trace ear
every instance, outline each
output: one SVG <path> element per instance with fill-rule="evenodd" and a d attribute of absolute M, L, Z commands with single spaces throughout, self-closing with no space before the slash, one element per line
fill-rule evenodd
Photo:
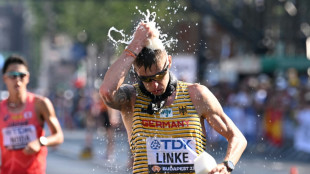
<path fill-rule="evenodd" d="M 170 69 L 172 65 L 172 56 L 170 55 L 168 55 L 169 67 Z"/>
<path fill-rule="evenodd" d="M 6 79 L 5 75 L 2 75 L 3 82 L 5 83 Z"/>
<path fill-rule="evenodd" d="M 29 83 L 30 79 L 30 75 L 29 71 L 27 77 L 26 75 L 27 81 L 27 85 Z"/>

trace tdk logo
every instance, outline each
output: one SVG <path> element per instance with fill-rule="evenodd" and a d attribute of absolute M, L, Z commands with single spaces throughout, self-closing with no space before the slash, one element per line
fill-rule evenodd
<path fill-rule="evenodd" d="M 160 146 L 163 145 L 164 150 L 178 150 L 182 149 L 191 148 L 190 145 L 189 145 L 192 140 L 190 139 L 186 139 L 182 140 L 178 139 L 177 140 L 169 139 L 163 139 L 159 141 L 157 140 L 153 140 L 150 145 L 150 147 L 154 150 L 158 150 L 162 147 Z"/>
<path fill-rule="evenodd" d="M 159 141 L 157 140 L 153 140 L 151 143 L 150 147 L 152 148 L 150 149 L 156 150 L 160 149 L 161 146 Z"/>

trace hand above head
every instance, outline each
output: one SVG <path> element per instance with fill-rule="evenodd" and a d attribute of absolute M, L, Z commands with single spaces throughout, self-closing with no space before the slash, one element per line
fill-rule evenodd
<path fill-rule="evenodd" d="M 128 48 L 134 52 L 136 54 L 138 54 L 142 49 L 148 45 L 149 41 L 149 39 L 156 37 L 158 37 L 158 32 L 155 27 L 148 23 L 141 22 L 136 29 L 135 33 L 134 34 L 133 39 L 129 45 L 128 44 Z"/>

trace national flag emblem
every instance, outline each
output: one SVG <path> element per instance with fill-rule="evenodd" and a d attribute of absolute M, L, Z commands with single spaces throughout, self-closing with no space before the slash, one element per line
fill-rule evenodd
<path fill-rule="evenodd" d="M 187 114 L 187 109 L 186 105 L 182 106 L 179 106 L 179 113 L 183 115 Z"/>

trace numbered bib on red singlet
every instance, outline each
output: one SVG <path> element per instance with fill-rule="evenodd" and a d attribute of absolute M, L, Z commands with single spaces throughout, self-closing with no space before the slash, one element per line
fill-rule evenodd
<path fill-rule="evenodd" d="M 8 149 L 15 150 L 24 148 L 28 143 L 36 139 L 37 139 L 36 133 L 36 129 L 34 125 L 25 125 L 23 126 L 19 126 L 7 127 L 2 129 L 3 139 L 4 146 Z"/>
<path fill-rule="evenodd" d="M 194 160 L 196 157 L 196 143 L 194 138 L 189 139 L 181 138 L 146 138 L 147 151 L 148 165 L 150 173 L 190 173 L 194 172 Z"/>

